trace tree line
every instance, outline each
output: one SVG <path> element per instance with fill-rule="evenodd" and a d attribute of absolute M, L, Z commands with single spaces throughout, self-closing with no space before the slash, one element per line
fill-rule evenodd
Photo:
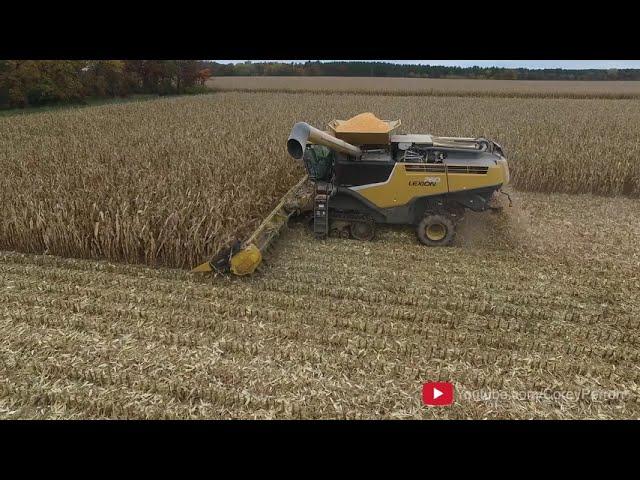
<path fill-rule="evenodd" d="M 585 70 L 484 67 L 466 67 L 408 64 L 398 64 L 386 62 L 367 62 L 363 61 L 349 62 L 340 61 L 330 62 L 311 61 L 294 63 L 266 62 L 248 62 L 233 64 L 207 63 L 213 76 L 338 76 L 375 77 L 443 78 L 495 79 L 512 80 L 640 80 L 640 69 L 591 69 Z"/>
<path fill-rule="evenodd" d="M 132 94 L 149 94 L 164 95 L 206 92 L 205 82 L 211 76 L 327 76 L 497 79 L 520 80 L 640 80 L 640 69 L 593 69 L 585 70 L 508 68 L 490 67 L 464 67 L 356 61 L 352 62 L 339 61 L 329 62 L 312 61 L 292 63 L 272 62 L 247 62 L 235 64 L 223 64 L 213 61 L 183 60 L 0 60 L 0 108 L 20 108 L 58 103 L 84 102 L 88 99 L 126 97 Z"/>
<path fill-rule="evenodd" d="M 188 60 L 0 60 L 0 108 L 20 108 L 58 103 L 68 103 L 83 102 L 91 98 L 105 98 L 126 97 L 132 94 L 154 94 L 161 95 L 197 93 L 206 89 L 204 84 L 211 74 L 209 66 L 201 61 Z"/>

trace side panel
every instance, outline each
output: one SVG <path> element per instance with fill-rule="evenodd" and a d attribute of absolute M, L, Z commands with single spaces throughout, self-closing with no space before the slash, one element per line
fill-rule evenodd
<path fill-rule="evenodd" d="M 471 190 L 498 185 L 506 183 L 504 177 L 502 165 L 493 165 L 488 167 L 485 173 L 480 173 L 478 169 L 473 173 L 468 173 L 467 167 L 462 165 L 447 165 L 447 171 L 449 191 L 453 192 Z M 471 169 L 474 167 L 468 167 Z"/>
<path fill-rule="evenodd" d="M 356 191 L 379 208 L 385 208 L 401 206 L 406 204 L 416 197 L 436 195 L 448 192 L 449 188 L 446 173 L 443 165 L 396 163 L 388 179 L 383 182 L 369 184 L 351 187 L 352 190 Z"/>

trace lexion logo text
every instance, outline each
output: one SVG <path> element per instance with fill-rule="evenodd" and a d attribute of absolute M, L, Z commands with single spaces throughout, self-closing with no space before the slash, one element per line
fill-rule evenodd
<path fill-rule="evenodd" d="M 428 176 L 422 181 L 413 181 L 409 182 L 409 186 L 433 186 L 437 185 L 441 181 L 440 177 L 436 177 Z"/>

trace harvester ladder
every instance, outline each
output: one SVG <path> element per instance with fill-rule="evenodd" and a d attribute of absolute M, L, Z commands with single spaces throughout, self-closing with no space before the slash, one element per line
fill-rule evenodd
<path fill-rule="evenodd" d="M 328 209 L 329 197 L 327 187 L 324 182 L 317 182 L 316 187 L 314 201 L 314 208 L 313 229 L 314 233 L 317 238 L 325 238 L 328 236 L 329 228 L 329 213 Z"/>

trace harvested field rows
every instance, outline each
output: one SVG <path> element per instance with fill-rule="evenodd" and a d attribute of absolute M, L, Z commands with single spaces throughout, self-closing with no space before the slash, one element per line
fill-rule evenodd
<path fill-rule="evenodd" d="M 281 238 L 261 271 L 251 279 L 199 277 L 180 271 L 10 253 L 0 254 L 0 416 L 7 418 L 590 418 L 640 418 L 640 333 L 640 225 L 637 221 L 639 200 L 518 193 L 515 206 L 503 215 L 468 216 L 462 225 L 456 247 L 425 249 L 407 229 L 386 228 L 374 242 L 333 239 L 317 243 L 303 227 L 294 227 Z M 442 410 L 421 406 L 420 387 L 427 380 L 452 380 L 456 386 L 456 405 Z M 515 398 L 525 392 L 541 393 L 547 389 L 570 394 L 545 400 Z M 495 402 L 478 399 L 474 394 L 506 394 Z M 569 395 L 591 391 L 578 400 Z"/>
<path fill-rule="evenodd" d="M 215 90 L 242 91 L 317 93 L 342 93 L 379 94 L 418 96 L 426 95 L 441 96 L 504 97 L 519 98 L 640 98 L 640 81 L 547 81 L 447 79 L 362 77 L 283 77 L 249 76 L 251 77 L 229 76 L 211 78 L 206 85 Z"/>
<path fill-rule="evenodd" d="M 403 120 L 401 131 L 456 136 L 485 136 L 503 144 L 510 161 L 513 184 L 518 190 L 640 196 L 640 100 L 578 100 L 381 96 L 349 95 L 255 94 L 230 92 L 208 95 L 0 118 L 0 202 L 4 206 L 0 227 L 0 249 L 186 268 L 210 257 L 233 238 L 246 236 L 302 174 L 302 167 L 286 156 L 285 141 L 293 123 L 302 120 L 321 127 L 334 118 L 347 118 L 364 111 L 373 111 L 378 117 Z"/>

